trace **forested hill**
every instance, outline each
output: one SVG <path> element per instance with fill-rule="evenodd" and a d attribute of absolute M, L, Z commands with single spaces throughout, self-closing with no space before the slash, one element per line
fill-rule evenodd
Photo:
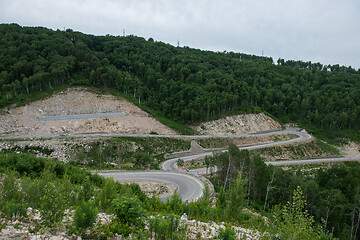
<path fill-rule="evenodd" d="M 278 60 L 276 66 L 271 58 L 252 56 L 240 53 L 203 51 L 186 47 L 176 47 L 149 39 L 132 36 L 98 36 L 86 35 L 69 29 L 65 31 L 55 31 L 39 27 L 24 27 L 14 24 L 1 24 L 0 29 L 0 105 L 4 107 L 18 98 L 23 98 L 28 93 L 35 92 L 63 84 L 74 84 L 112 87 L 125 94 L 133 96 L 141 103 L 161 112 L 166 116 L 179 121 L 188 122 L 202 121 L 226 114 L 245 112 L 267 111 L 278 118 L 287 121 L 293 121 L 314 126 L 321 129 L 332 130 L 353 129 L 360 130 L 360 70 L 337 65 L 327 66 L 318 63 Z"/>

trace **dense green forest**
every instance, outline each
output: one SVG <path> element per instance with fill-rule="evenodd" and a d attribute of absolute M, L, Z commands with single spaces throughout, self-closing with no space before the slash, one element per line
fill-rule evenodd
<path fill-rule="evenodd" d="M 351 203 L 358 201 L 358 195 L 352 196 L 352 189 L 348 189 L 343 184 L 349 177 L 359 184 L 359 164 L 353 164 L 346 167 L 342 166 L 320 171 L 315 177 L 310 177 L 302 184 L 298 182 L 306 179 L 301 176 L 275 168 L 268 168 L 258 163 L 251 164 L 256 158 L 247 152 L 232 148 L 230 154 L 237 164 L 243 164 L 244 168 L 235 177 L 233 165 L 227 184 L 219 188 L 215 206 L 206 187 L 203 198 L 195 202 L 183 202 L 178 194 L 174 194 L 167 202 L 161 202 L 158 197 L 147 198 L 137 184 L 123 185 L 116 182 L 112 179 L 107 179 L 83 170 L 68 163 L 61 163 L 53 159 L 38 158 L 31 154 L 0 153 L 0 174 L 1 178 L 0 193 L 0 218 L 9 220 L 16 219 L 26 223 L 32 213 L 26 208 L 30 207 L 40 213 L 41 221 L 33 222 L 34 226 L 28 228 L 31 233 L 39 233 L 48 228 L 55 232 L 62 229 L 71 234 L 81 235 L 85 239 L 108 239 L 117 234 L 124 236 L 133 235 L 133 239 L 148 239 L 151 235 L 158 239 L 186 239 L 187 226 L 180 223 L 180 216 L 186 213 L 189 218 L 204 221 L 226 222 L 230 225 L 240 226 L 256 229 L 262 234 L 261 239 L 276 239 L 277 234 L 283 239 L 332 239 L 334 234 L 347 240 L 350 235 L 357 236 L 358 208 Z M 97 212 L 114 214 L 114 218 L 105 225 L 95 221 Z M 319 211 L 319 215 L 328 213 L 328 217 L 322 225 L 304 210 L 308 208 L 313 215 L 314 210 Z M 266 221 L 262 216 L 243 211 L 244 208 L 257 209 L 260 213 L 263 209 L 265 193 L 267 196 L 265 202 L 266 210 L 265 214 L 269 217 Z M 221 230 L 217 239 L 233 239 L 234 232 L 228 227 L 224 234 Z M 333 185 L 325 184 L 322 179 L 333 175 Z M 219 171 L 219 185 L 223 184 L 223 171 Z M 252 177 L 254 169 L 259 167 L 263 170 Z M 275 171 L 275 180 L 270 180 L 268 174 Z M 223 155 L 219 157 L 219 163 L 227 164 Z M 264 189 L 270 184 L 272 188 L 269 194 Z M 286 185 L 282 178 L 292 179 Z M 239 159 L 239 154 L 250 156 Z M 354 220 L 351 227 L 351 213 Z M 1 222 L 0 229 L 6 226 Z M 335 198 L 329 198 L 336 192 Z M 272 207 L 276 204 L 282 204 L 277 207 Z M 66 209 L 74 210 L 73 214 Z M 341 222 L 335 219 L 340 216 Z M 267 181 L 260 182 L 260 178 Z M 343 175 L 338 175 L 339 170 Z M 316 197 L 325 195 L 319 199 Z M 270 207 L 274 208 L 269 212 Z"/>
<path fill-rule="evenodd" d="M 243 182 L 245 191 L 240 200 L 244 206 L 255 208 L 259 212 L 264 212 L 270 209 L 275 210 L 277 205 L 284 205 L 288 202 L 292 201 L 294 191 L 299 187 L 301 188 L 307 204 L 307 210 L 309 214 L 313 216 L 317 223 L 321 223 L 324 230 L 335 235 L 341 239 L 359 239 L 359 232 L 353 230 L 359 228 L 360 214 L 360 163 L 352 163 L 339 164 L 329 167 L 324 165 L 317 168 L 311 168 L 308 172 L 304 167 L 299 167 L 292 170 L 285 170 L 279 167 L 269 165 L 268 167 L 258 154 L 252 153 L 246 150 L 241 150 L 235 145 L 230 145 L 228 154 L 227 152 L 205 160 L 206 166 L 210 168 L 217 165 L 218 171 L 210 177 L 217 192 L 218 192 L 216 204 L 221 206 L 225 206 L 230 189 L 235 185 L 237 180 L 240 176 Z"/>
<path fill-rule="evenodd" d="M 42 232 L 45 228 L 56 229 L 65 228 L 68 233 L 80 235 L 87 239 L 107 239 L 119 234 L 126 236 L 135 233 L 135 239 L 146 239 L 150 236 L 157 236 L 156 239 L 186 239 L 186 226 L 179 224 L 180 216 L 186 213 L 189 219 L 196 219 L 205 222 L 213 221 L 218 222 L 224 221 L 230 225 L 241 226 L 258 230 L 262 235 L 261 239 L 324 239 L 359 239 L 360 199 L 360 163 L 340 164 L 306 171 L 302 170 L 286 171 L 279 167 L 265 165 L 259 156 L 246 150 L 241 151 L 234 145 L 230 145 L 229 152 L 207 159 L 208 166 L 218 166 L 219 171 L 210 175 L 212 181 L 216 190 L 215 201 L 211 198 L 209 189 L 205 188 L 204 197 L 196 202 L 183 202 L 177 193 L 164 203 L 157 197 L 147 198 L 137 184 L 123 185 L 116 182 L 112 179 L 106 179 L 67 163 L 62 163 L 52 159 L 38 158 L 31 154 L 0 153 L 0 218 L 9 220 L 16 219 L 27 222 L 28 217 L 27 207 L 40 211 L 41 221 L 30 228 L 33 233 Z M 97 212 L 114 214 L 115 218 L 106 225 L 95 222 Z M 74 210 L 72 221 L 61 222 L 65 216 L 69 216 L 67 209 Z M 245 209 L 251 209 L 268 217 L 266 221 L 261 215 L 251 213 Z M 219 239 L 233 239 L 219 236 Z M 6 226 L 0 223 L 0 229 Z M 232 235 L 230 228 L 228 234 Z"/>
<path fill-rule="evenodd" d="M 80 85 L 103 86 L 113 88 L 125 95 L 130 96 L 141 104 L 157 111 L 169 118 L 183 122 L 198 122 L 219 117 L 225 114 L 265 111 L 284 121 L 293 121 L 328 132 L 334 133 L 338 130 L 360 130 L 360 71 L 350 67 L 298 61 L 286 61 L 280 58 L 275 65 L 272 58 L 253 56 L 239 53 L 203 51 L 186 47 L 176 47 L 149 39 L 133 36 L 98 36 L 86 35 L 69 29 L 65 31 L 55 31 L 40 27 L 24 27 L 14 24 L 1 24 L 0 29 L 0 106 L 5 106 L 24 98 L 29 94 L 62 85 Z"/>

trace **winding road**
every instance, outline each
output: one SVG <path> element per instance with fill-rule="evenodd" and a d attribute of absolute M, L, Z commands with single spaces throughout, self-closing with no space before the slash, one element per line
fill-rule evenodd
<path fill-rule="evenodd" d="M 199 169 L 188 172 L 186 172 L 177 168 L 176 163 L 180 158 L 173 158 L 164 162 L 162 166 L 163 171 L 147 171 L 143 172 L 139 171 L 123 171 L 100 173 L 99 174 L 105 177 L 111 177 L 119 181 L 135 181 L 144 180 L 169 183 L 175 185 L 183 201 L 194 201 L 201 197 L 204 189 L 204 180 L 198 176 L 205 173 L 206 169 Z M 201 139 L 208 138 L 241 138 L 261 136 L 270 136 L 282 134 L 293 134 L 299 136 L 296 138 L 283 141 L 239 147 L 239 149 L 255 149 L 278 146 L 306 141 L 312 138 L 312 136 L 298 128 L 286 128 L 288 129 L 263 133 L 243 135 L 220 135 L 216 136 L 212 135 L 160 135 L 138 134 L 78 134 L 68 135 L 46 136 L 16 137 L 0 137 L 0 140 L 28 139 L 32 140 L 37 139 L 64 138 L 102 137 L 152 137 L 175 138 Z M 360 158 L 324 158 L 320 159 L 298 160 L 267 162 L 265 163 L 269 165 L 289 165 L 331 162 L 360 161 Z M 181 160 L 188 161 L 205 157 L 206 156 L 212 156 L 213 152 L 204 153 L 181 158 Z M 161 200 L 165 202 L 167 197 L 162 197 Z M 220 151 L 225 153 L 226 150 Z"/>
<path fill-rule="evenodd" d="M 177 186 L 180 195 L 184 201 L 193 201 L 201 197 L 204 184 L 198 176 L 206 173 L 206 169 L 201 169 L 191 170 L 188 172 L 178 169 L 176 163 L 181 158 L 173 158 L 164 162 L 161 166 L 164 171 L 152 172 L 153 171 L 143 172 L 130 172 L 132 173 L 124 172 L 108 173 L 100 174 L 106 177 L 113 177 L 117 180 L 131 180 L 147 180 L 160 181 L 173 184 Z M 267 136 L 282 134 L 293 134 L 299 136 L 293 139 L 270 143 L 239 147 L 239 149 L 249 149 L 247 150 L 255 149 L 278 146 L 300 142 L 307 141 L 313 137 L 309 134 L 297 128 L 288 128 L 284 130 L 257 134 L 244 135 L 212 136 L 209 135 L 205 136 L 185 136 L 181 135 L 177 136 L 169 135 L 154 135 L 157 137 L 189 138 L 193 139 L 206 138 L 223 138 Z M 320 159 L 298 160 L 266 162 L 267 165 L 290 165 L 316 163 L 333 162 L 356 161 L 360 161 L 360 158 L 324 158 Z M 181 157 L 182 160 L 187 161 L 202 158 L 206 156 L 212 156 L 214 152 L 204 153 L 185 157 Z M 166 198 L 166 197 L 162 198 L 163 202 Z M 225 152 L 228 150 L 224 150 L 220 152 Z"/>

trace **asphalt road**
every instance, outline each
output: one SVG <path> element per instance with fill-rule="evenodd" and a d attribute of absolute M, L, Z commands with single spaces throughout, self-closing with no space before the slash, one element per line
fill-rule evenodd
<path fill-rule="evenodd" d="M 117 172 L 97 173 L 100 175 L 106 177 L 111 177 L 115 179 L 113 180 L 120 181 L 139 181 L 143 180 L 152 181 L 156 181 L 168 183 L 175 185 L 177 188 L 177 190 L 183 201 L 194 201 L 202 196 L 202 192 L 204 185 L 201 180 L 196 177 L 189 174 L 169 172 L 163 171 L 159 171 L 133 172 L 135 171 L 130 172 L 126 171 L 127 172 Z M 161 200 L 166 202 L 167 197 L 162 197 Z"/>
<path fill-rule="evenodd" d="M 177 186 L 177 190 L 183 201 L 193 201 L 201 197 L 204 184 L 196 175 L 205 174 L 206 168 L 193 170 L 185 174 L 183 170 L 181 171 L 177 168 L 176 163 L 180 158 L 175 158 L 167 161 L 162 164 L 162 168 L 167 171 L 126 172 L 120 172 L 100 173 L 100 175 L 107 177 L 112 177 L 116 180 L 123 181 L 131 181 L 144 180 L 165 182 L 173 184 Z M 202 139 L 205 138 L 239 138 L 259 136 L 270 136 L 280 134 L 294 134 L 299 137 L 284 141 L 241 147 L 239 149 L 256 149 L 283 145 L 306 141 L 312 138 L 309 134 L 299 131 L 301 129 L 291 128 L 287 128 L 289 129 L 270 132 L 245 135 L 220 135 L 216 136 L 208 135 L 160 135 L 138 134 L 86 134 L 47 136 L 15 137 L 0 137 L 0 140 L 23 139 L 38 139 L 61 138 L 72 138 L 95 137 L 154 137 L 177 138 Z M 331 158 L 327 159 L 292 160 L 286 161 L 265 162 L 266 164 L 277 165 L 290 165 L 316 163 L 354 161 L 360 161 L 360 158 Z M 190 156 L 181 158 L 182 160 L 187 161 L 213 155 L 213 152 Z M 165 201 L 167 197 L 163 197 L 162 200 Z M 225 152 L 226 150 L 221 151 Z"/>
<path fill-rule="evenodd" d="M 72 138 L 95 137 L 151 137 L 174 138 L 186 138 L 193 139 L 216 138 L 238 138 L 247 137 L 266 136 L 270 136 L 280 134 L 294 134 L 298 133 L 295 128 L 290 128 L 288 129 L 269 132 L 263 133 L 257 133 L 245 135 L 168 135 L 146 134 L 112 134 L 100 133 L 88 134 L 84 133 L 80 134 L 66 134 L 47 136 L 10 136 L 8 137 L 0 136 L 0 140 L 8 140 L 29 139 L 31 140 L 36 139 L 40 139 L 63 138 Z"/>
<path fill-rule="evenodd" d="M 293 134 L 298 136 L 298 138 L 282 141 L 263 144 L 253 145 L 249 146 L 239 147 L 240 150 L 247 149 L 249 150 L 254 149 L 264 148 L 268 147 L 272 147 L 299 142 L 302 142 L 308 140 L 312 138 L 312 136 L 305 132 L 298 131 L 301 129 L 293 128 L 287 128 L 286 130 L 278 131 L 271 132 L 258 134 L 242 135 L 237 135 L 242 137 L 263 136 L 268 136 L 280 134 Z M 178 170 L 176 164 L 179 159 L 181 159 L 185 161 L 188 161 L 201 158 L 208 156 L 213 156 L 213 152 L 207 152 L 209 153 L 204 153 L 202 154 L 185 157 L 171 159 L 167 161 L 165 161 L 162 165 L 162 169 L 170 171 L 174 171 Z M 220 136 L 213 136 L 211 137 L 217 138 Z M 224 150 L 220 152 L 225 152 L 228 150 Z M 199 170 L 194 171 L 199 173 Z M 230 137 L 231 136 L 226 136 L 226 137 Z M 205 172 L 201 172 L 202 174 Z"/>
<path fill-rule="evenodd" d="M 277 161 L 269 162 L 264 162 L 268 165 L 280 166 L 287 165 L 294 165 L 307 164 L 326 163 L 343 162 L 356 161 L 360 161 L 360 157 L 356 158 L 328 158 L 316 159 L 298 160 Z"/>

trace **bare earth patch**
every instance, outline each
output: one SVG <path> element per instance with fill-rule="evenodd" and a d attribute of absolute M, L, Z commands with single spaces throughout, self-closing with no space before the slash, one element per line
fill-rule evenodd
<path fill-rule="evenodd" d="M 157 121 L 149 114 L 142 110 L 132 103 L 124 99 L 115 97 L 110 95 L 100 95 L 90 92 L 83 88 L 72 88 L 41 101 L 34 102 L 22 107 L 6 109 L 5 114 L 1 114 L 0 119 L 0 136 L 47 136 L 64 134 L 93 133 L 136 134 L 147 134 L 154 132 L 161 134 L 176 134 L 175 131 Z M 127 116 L 118 116 L 103 118 L 80 119 L 49 121 L 44 121 L 42 116 L 45 116 L 47 111 L 55 109 L 68 110 L 96 108 L 99 109 L 114 108 L 120 105 Z"/>
<path fill-rule="evenodd" d="M 279 129 L 281 128 L 281 125 L 276 121 L 263 113 L 257 114 L 245 114 L 230 116 L 216 120 L 203 123 L 197 126 L 193 126 L 192 128 L 197 131 L 201 134 L 208 135 L 237 135 L 253 133 L 263 131 L 269 131 Z"/>
<path fill-rule="evenodd" d="M 360 144 L 355 143 L 350 141 L 348 144 L 344 145 L 339 149 L 342 156 L 351 158 L 360 157 Z"/>

